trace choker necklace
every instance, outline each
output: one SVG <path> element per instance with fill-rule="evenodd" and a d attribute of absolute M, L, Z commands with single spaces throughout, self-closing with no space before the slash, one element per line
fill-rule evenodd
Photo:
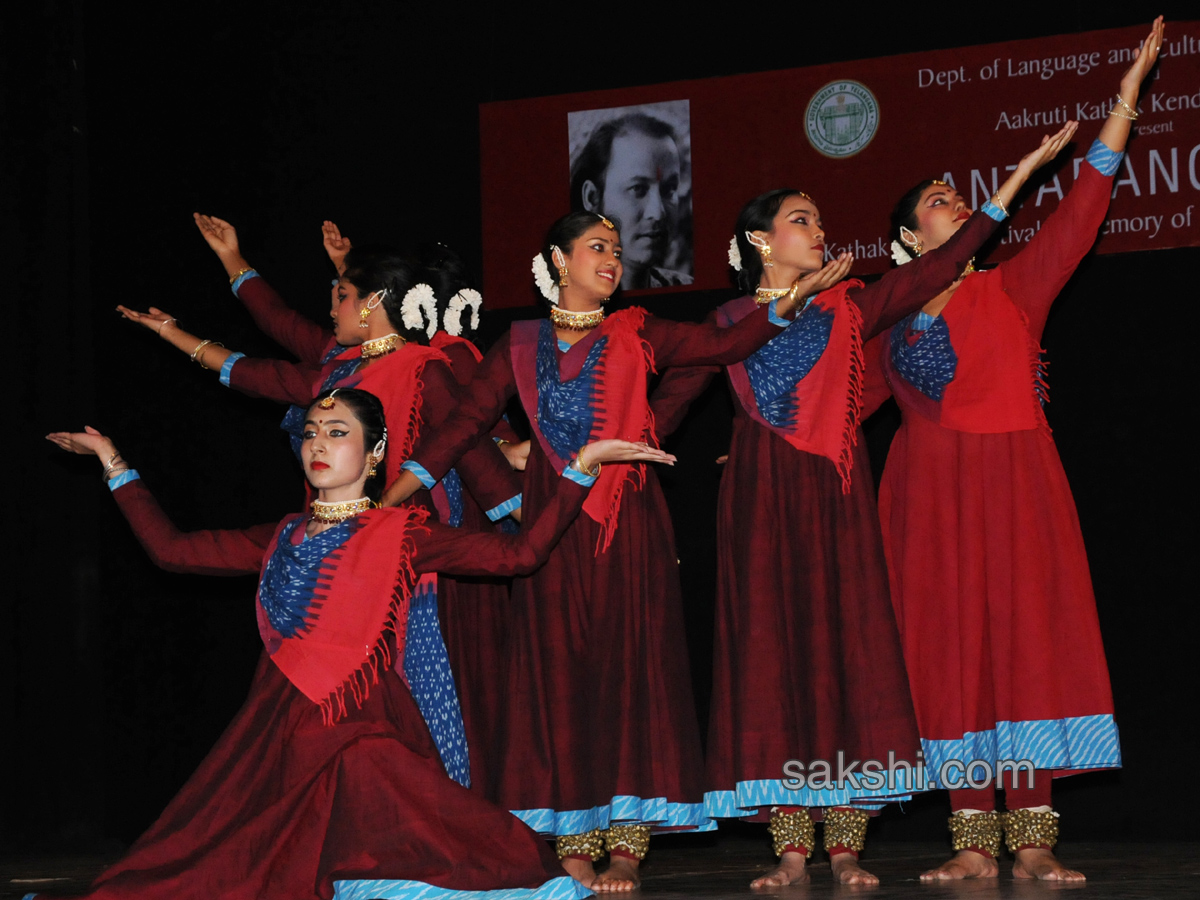
<path fill-rule="evenodd" d="M 379 338 L 365 341 L 361 345 L 361 356 L 366 359 L 376 359 L 387 355 L 407 342 L 396 333 L 392 333 Z"/>
<path fill-rule="evenodd" d="M 756 289 L 756 295 L 755 300 L 758 305 L 765 305 L 788 294 L 792 288 L 790 287 L 774 289 L 760 287 Z"/>
<path fill-rule="evenodd" d="M 311 504 L 311 518 L 315 521 L 327 524 L 338 524 L 353 516 L 357 515 L 372 508 L 373 504 L 369 498 L 364 497 L 353 501 L 329 502 L 313 500 Z"/>
<path fill-rule="evenodd" d="M 550 311 L 550 318 L 553 325 L 557 328 L 574 331 L 588 331 L 600 325 L 605 320 L 605 312 L 602 308 L 597 310 L 580 312 L 568 310 L 553 306 Z"/>

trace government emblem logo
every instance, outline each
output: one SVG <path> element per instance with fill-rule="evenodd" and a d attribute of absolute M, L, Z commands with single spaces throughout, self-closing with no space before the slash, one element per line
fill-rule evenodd
<path fill-rule="evenodd" d="M 805 131 L 810 144 L 822 155 L 833 158 L 842 158 L 855 155 L 870 143 L 878 129 L 879 109 L 875 96 L 863 84 L 850 80 L 839 80 L 825 85 L 810 99 L 805 116 Z"/>

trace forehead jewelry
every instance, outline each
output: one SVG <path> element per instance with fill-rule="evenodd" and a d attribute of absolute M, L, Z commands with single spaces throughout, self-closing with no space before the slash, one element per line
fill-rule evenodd
<path fill-rule="evenodd" d="M 329 395 L 321 400 L 318 404 L 319 408 L 325 409 L 327 410 L 332 408 L 335 403 L 335 396 L 340 388 L 335 388 Z"/>
<path fill-rule="evenodd" d="M 613 222 L 603 215 L 599 213 L 596 213 L 601 224 L 603 224 L 609 231 L 616 231 L 615 226 Z"/>

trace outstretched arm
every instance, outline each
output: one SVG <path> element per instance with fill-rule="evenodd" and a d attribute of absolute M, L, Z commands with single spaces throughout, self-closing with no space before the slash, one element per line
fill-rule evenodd
<path fill-rule="evenodd" d="M 74 453 L 97 456 L 104 468 L 104 476 L 118 504 L 142 546 L 155 564 L 169 571 L 211 575 L 236 575 L 257 573 L 261 567 L 263 555 L 276 529 L 276 525 L 264 525 L 242 530 L 203 530 L 182 533 L 170 520 L 141 480 L 137 472 L 126 463 L 109 439 L 93 428 L 88 427 L 81 433 L 52 433 L 46 438 L 60 447 Z"/>
<path fill-rule="evenodd" d="M 415 566 L 422 572 L 436 571 L 451 575 L 498 576 L 527 574 L 542 565 L 582 507 L 594 477 L 578 470 L 580 465 L 599 475 L 597 464 L 610 465 L 646 461 L 673 464 L 676 457 L 644 444 L 617 440 L 603 440 L 587 445 L 563 474 L 552 501 L 534 520 L 525 521 L 520 535 L 466 532 L 462 529 L 429 524 L 429 533 L 419 539 Z"/>

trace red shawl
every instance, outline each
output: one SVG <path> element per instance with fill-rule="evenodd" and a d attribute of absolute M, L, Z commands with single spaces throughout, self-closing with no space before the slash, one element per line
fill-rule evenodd
<path fill-rule="evenodd" d="M 370 682 L 378 683 L 378 666 L 391 663 L 387 634 L 394 634 L 399 659 L 403 657 L 407 611 L 416 577 L 412 564 L 416 534 L 429 514 L 421 507 L 405 507 L 369 510 L 349 521 L 350 537 L 322 559 L 307 579 L 292 579 L 288 586 L 291 611 L 304 622 L 287 637 L 273 626 L 265 606 L 269 569 L 276 554 L 288 552 L 279 541 L 288 525 L 302 529 L 305 516 L 293 515 L 282 522 L 269 546 L 256 604 L 259 629 L 270 659 L 301 692 L 321 707 L 325 723 L 332 723 L 346 713 L 346 689 L 359 705 L 368 694 Z"/>
<path fill-rule="evenodd" d="M 1010 299 L 1003 286 L 1003 266 L 989 271 L 972 273 L 964 280 L 941 313 L 957 358 L 953 380 L 946 385 L 941 402 L 931 399 L 908 383 L 893 365 L 888 337 L 881 341 L 883 370 L 893 392 L 905 405 L 930 420 L 948 429 L 981 434 L 1040 429 L 1050 435 L 1041 402 L 1048 396 L 1041 359 L 1042 350 L 1029 331 L 1027 315 Z"/>
<path fill-rule="evenodd" d="M 613 438 L 631 441 L 644 441 L 657 445 L 652 414 L 647 398 L 647 375 L 654 372 L 653 349 L 640 335 L 647 312 L 636 306 L 607 316 L 602 324 L 577 343 L 559 360 L 559 380 L 566 382 L 582 376 L 593 379 L 587 400 L 593 423 L 584 443 Z M 565 468 L 579 447 L 561 448 L 565 457 L 556 450 L 542 430 L 537 417 L 538 405 L 537 360 L 539 336 L 544 319 L 513 323 L 511 337 L 512 367 L 520 398 L 530 418 L 531 427 L 547 457 L 559 472 Z M 583 511 L 602 526 L 596 550 L 597 554 L 608 549 L 614 535 L 623 491 L 628 484 L 640 489 L 645 477 L 644 464 L 605 467 L 584 504 Z M 590 374 L 581 374 L 585 359 L 597 340 L 606 339 L 599 361 Z"/>
<path fill-rule="evenodd" d="M 739 362 L 727 368 L 733 391 L 747 414 L 761 425 L 777 434 L 797 449 L 827 458 L 835 464 L 841 476 L 844 494 L 850 491 L 853 448 L 857 441 L 863 378 L 861 313 L 847 295 L 848 289 L 862 287 L 862 282 L 851 279 L 817 295 L 803 315 L 819 309 L 833 313 L 833 323 L 827 344 L 819 359 L 791 391 L 796 417 L 786 426 L 771 425 L 762 415 L 745 365 Z M 726 303 L 718 311 L 726 324 L 734 324 L 754 311 L 757 305 L 753 297 L 747 296 Z"/>

